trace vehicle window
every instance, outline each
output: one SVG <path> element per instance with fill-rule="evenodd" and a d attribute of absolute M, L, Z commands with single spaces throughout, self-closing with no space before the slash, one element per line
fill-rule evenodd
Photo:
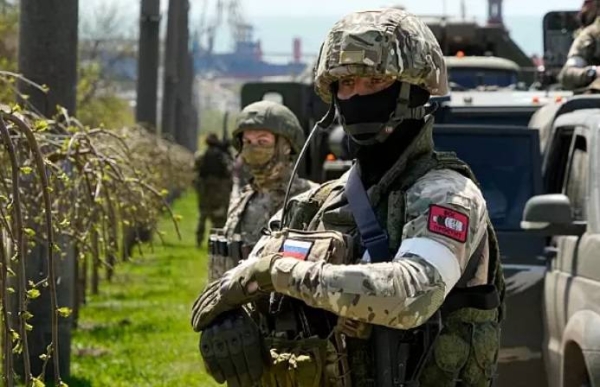
<path fill-rule="evenodd" d="M 570 156 L 567 172 L 563 186 L 563 193 L 568 196 L 571 202 L 573 213 L 573 218 L 580 221 L 587 220 L 588 180 L 588 154 L 584 136 L 574 136 L 573 141 L 572 150 Z"/>
<path fill-rule="evenodd" d="M 570 156 L 570 150 L 572 146 L 575 127 L 571 126 L 564 126 L 556 129 L 551 141 L 550 141 L 544 157 L 546 162 L 543 172 L 544 176 L 544 188 L 547 193 L 562 193 L 567 174 Z"/>
<path fill-rule="evenodd" d="M 485 85 L 505 87 L 516 84 L 518 79 L 518 74 L 512 71 L 488 69 L 468 68 L 457 68 L 448 70 L 449 76 L 449 81 L 468 89 L 473 89 L 481 85 Z"/>
<path fill-rule="evenodd" d="M 531 154 L 532 147 L 528 136 L 517 135 L 469 134 L 453 134 L 433 131 L 436 150 L 451 151 L 456 152 L 458 157 L 468 163 L 478 179 L 481 186 L 483 195 L 486 200 L 490 217 L 495 227 L 501 230 L 520 230 L 520 222 L 524 205 L 529 198 L 534 195 L 535 175 L 533 169 L 533 158 L 541 156 Z"/>

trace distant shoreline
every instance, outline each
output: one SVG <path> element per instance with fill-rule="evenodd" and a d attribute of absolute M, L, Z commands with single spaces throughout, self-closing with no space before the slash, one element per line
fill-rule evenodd
<path fill-rule="evenodd" d="M 261 40 L 261 44 L 266 60 L 279 63 L 286 62 L 289 58 L 275 57 L 269 57 L 268 53 L 290 53 L 290 60 L 292 49 L 292 38 L 297 37 L 302 37 L 302 52 L 309 54 L 316 54 L 320 47 L 321 41 L 333 23 L 337 20 L 337 16 L 297 16 L 289 17 L 265 16 L 253 18 L 252 22 L 255 27 L 254 37 Z M 542 21 L 543 15 L 535 16 L 516 15 L 514 16 L 505 16 L 505 22 L 512 38 L 528 55 L 541 55 L 543 50 L 542 33 Z M 229 30 L 223 29 L 216 35 L 215 46 L 216 52 L 227 52 L 232 49 Z M 481 24 L 484 18 L 476 18 L 472 17 L 467 20 L 476 20 Z"/>

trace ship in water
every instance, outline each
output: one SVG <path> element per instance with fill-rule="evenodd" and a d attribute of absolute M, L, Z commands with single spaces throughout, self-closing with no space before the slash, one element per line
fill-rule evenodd
<path fill-rule="evenodd" d="M 210 21 L 206 20 L 210 1 L 205 0 L 199 27 L 192 44 L 192 54 L 194 58 L 195 73 L 211 77 L 242 79 L 260 79 L 265 77 L 282 76 L 292 76 L 299 75 L 306 68 L 307 64 L 301 60 L 301 39 L 296 37 L 293 41 L 293 52 L 291 61 L 283 64 L 267 62 L 264 58 L 260 40 L 254 38 L 254 26 L 244 20 L 240 0 L 218 0 L 214 2 L 215 12 Z M 222 22 L 225 13 L 233 38 L 233 51 L 225 53 L 218 53 L 214 52 L 215 35 Z"/>
<path fill-rule="evenodd" d="M 299 38 L 294 38 L 292 58 L 288 63 L 281 64 L 268 62 L 264 58 L 260 40 L 254 38 L 254 27 L 244 19 L 241 9 L 241 0 L 217 0 L 213 3 L 215 11 L 210 21 L 206 21 L 209 1 L 205 1 L 200 24 L 192 45 L 196 73 L 210 77 L 247 80 L 277 77 L 301 78 L 309 74 L 308 67 L 313 64 L 302 61 L 301 42 Z M 502 11 L 503 0 L 488 0 L 488 19 L 485 25 L 466 20 L 464 1 L 462 5 L 462 17 L 458 18 L 443 16 L 421 15 L 438 40 L 446 56 L 453 56 L 459 53 L 468 56 L 493 56 L 513 61 L 532 78 L 535 65 L 532 60 L 511 37 L 503 22 Z M 216 32 L 222 23 L 225 14 L 234 42 L 233 51 L 225 53 L 214 53 L 214 41 Z"/>

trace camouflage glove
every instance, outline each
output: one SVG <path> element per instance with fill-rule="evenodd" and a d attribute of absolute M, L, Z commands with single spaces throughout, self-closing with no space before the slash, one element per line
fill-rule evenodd
<path fill-rule="evenodd" d="M 253 387 L 261 380 L 266 361 L 266 351 L 258 327 L 246 313 L 237 311 L 228 315 L 212 325 L 203 332 L 200 339 L 200 351 L 207 372 L 219 383 L 227 382 L 229 387 Z"/>
<path fill-rule="evenodd" d="M 275 259 L 280 258 L 281 254 L 275 254 L 269 257 L 242 261 L 238 266 L 226 272 L 222 278 L 209 284 L 193 305 L 192 318 L 192 325 L 195 331 L 200 331 L 204 329 L 220 315 L 248 303 L 273 290 L 270 269 Z"/>

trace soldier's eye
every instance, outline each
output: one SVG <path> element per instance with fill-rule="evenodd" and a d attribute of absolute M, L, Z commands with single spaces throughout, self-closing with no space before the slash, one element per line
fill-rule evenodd
<path fill-rule="evenodd" d="M 340 82 L 340 84 L 341 86 L 350 87 L 354 85 L 354 80 L 352 79 L 342 79 Z"/>

